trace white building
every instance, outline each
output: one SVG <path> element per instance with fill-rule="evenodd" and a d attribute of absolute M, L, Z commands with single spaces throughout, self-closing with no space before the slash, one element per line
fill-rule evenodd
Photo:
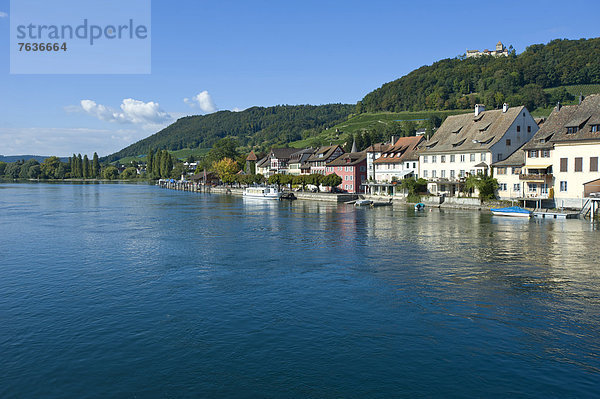
<path fill-rule="evenodd" d="M 598 159 L 600 155 L 600 95 L 590 95 L 577 105 L 563 106 L 558 105 L 553 111 L 540 130 L 524 148 L 526 155 L 525 171 L 522 179 L 527 185 L 526 197 L 534 199 L 553 199 L 555 207 L 566 207 L 581 208 L 585 202 L 584 184 L 600 178 Z"/>
<path fill-rule="evenodd" d="M 423 136 L 414 136 L 412 137 L 402 137 L 397 140 L 393 146 L 389 147 L 386 151 L 382 152 L 380 157 L 373 161 L 374 169 L 374 180 L 378 183 L 390 183 L 393 181 L 398 181 L 408 176 L 418 177 L 418 164 L 419 158 L 417 152 L 419 144 L 424 141 Z"/>
<path fill-rule="evenodd" d="M 522 169 L 525 163 L 525 153 L 521 147 L 504 160 L 492 164 L 493 170 L 493 177 L 497 179 L 499 186 L 497 192 L 497 198 L 504 200 L 509 200 L 521 198 L 523 195 L 523 183 L 521 179 L 521 175 Z"/>
<path fill-rule="evenodd" d="M 469 174 L 491 174 L 490 165 L 494 162 L 502 161 L 531 139 L 538 129 L 538 125 L 524 106 L 510 108 L 505 104 L 503 109 L 486 111 L 483 105 L 476 104 L 474 113 L 449 116 L 431 138 L 421 146 L 419 153 L 419 176 L 429 180 L 428 189 L 431 194 L 455 196 L 461 191 L 461 183 Z"/>
<path fill-rule="evenodd" d="M 495 51 L 491 51 L 487 49 L 482 51 L 476 50 L 466 50 L 466 57 L 469 58 L 480 57 L 486 55 L 490 55 L 496 57 L 504 56 L 507 57 L 509 56 L 508 50 L 500 40 L 496 45 Z"/>

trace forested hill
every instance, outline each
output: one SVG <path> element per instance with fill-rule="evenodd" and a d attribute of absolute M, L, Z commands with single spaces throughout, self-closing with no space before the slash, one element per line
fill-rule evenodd
<path fill-rule="evenodd" d="M 441 110 L 470 108 L 476 102 L 484 103 L 487 107 L 501 107 L 504 102 L 514 105 L 525 104 L 529 109 L 547 106 L 550 101 L 559 100 L 569 95 L 564 89 L 549 93 L 543 89 L 567 85 L 594 84 L 600 83 L 600 38 L 575 40 L 555 40 L 547 44 L 538 44 L 527 47 L 526 51 L 518 55 L 512 54 L 507 57 L 499 57 L 485 56 L 477 58 L 466 58 L 445 59 L 428 66 L 424 66 L 394 81 L 388 83 L 368 94 L 357 105 L 357 112 L 410 111 L 429 109 Z"/>
<path fill-rule="evenodd" d="M 287 143 L 304 138 L 309 135 L 331 126 L 346 118 L 355 109 L 354 105 L 340 104 L 329 104 L 319 106 L 305 105 L 291 106 L 285 105 L 269 107 L 253 107 L 240 112 L 222 111 L 202 116 L 191 116 L 182 118 L 155 134 L 131 145 L 114 154 L 108 156 L 105 160 L 111 162 L 125 157 L 146 154 L 149 149 L 156 150 L 160 149 L 175 150 L 186 148 L 210 148 L 222 137 L 235 137 L 239 145 L 246 146 L 258 145 L 266 148 L 272 145 Z"/>

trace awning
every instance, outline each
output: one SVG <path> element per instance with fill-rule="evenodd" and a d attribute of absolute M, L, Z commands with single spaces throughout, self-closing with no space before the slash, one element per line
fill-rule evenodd
<path fill-rule="evenodd" d="M 524 167 L 528 169 L 545 169 L 551 166 L 552 166 L 552 164 L 549 164 L 545 165 L 525 165 Z"/>
<path fill-rule="evenodd" d="M 475 168 L 486 168 L 489 166 L 484 162 L 482 162 L 476 165 L 475 164 Z"/>

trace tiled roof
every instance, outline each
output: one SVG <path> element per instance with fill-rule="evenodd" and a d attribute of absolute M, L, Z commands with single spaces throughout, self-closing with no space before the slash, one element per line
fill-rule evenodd
<path fill-rule="evenodd" d="M 521 166 L 525 165 L 525 152 L 523 149 L 524 145 L 523 145 L 512 153 L 510 156 L 503 160 L 492 164 L 493 167 L 514 166 Z"/>
<path fill-rule="evenodd" d="M 555 108 L 530 141 L 522 147 L 525 151 L 529 150 L 552 149 L 553 145 L 552 142 L 557 133 L 561 131 L 566 123 L 573 118 L 577 110 L 578 105 L 570 105 L 568 106 L 562 106 L 558 112 Z"/>
<path fill-rule="evenodd" d="M 417 153 L 419 144 L 424 141 L 423 136 L 414 136 L 410 137 L 400 137 L 393 146 L 391 146 L 377 159 L 373 163 L 381 164 L 388 163 L 399 163 L 407 161 L 414 161 L 418 160 L 418 155 Z"/>
<path fill-rule="evenodd" d="M 368 147 L 365 151 L 368 152 L 384 152 L 390 150 L 388 149 L 392 147 L 392 145 L 388 143 L 377 143 Z"/>
<path fill-rule="evenodd" d="M 256 167 L 260 167 L 264 168 L 265 167 L 270 166 L 270 158 L 267 156 L 263 158 L 256 163 Z"/>
<path fill-rule="evenodd" d="M 362 152 L 352 153 L 347 153 L 342 155 L 330 162 L 325 165 L 327 166 L 349 166 L 358 164 L 366 160 L 366 152 Z"/>
<path fill-rule="evenodd" d="M 247 157 L 246 160 L 249 161 L 255 161 L 257 160 L 257 156 L 255 154 L 253 150 L 252 149 L 250 153 Z"/>
<path fill-rule="evenodd" d="M 272 148 L 269 153 L 270 157 L 271 155 L 278 159 L 289 159 L 292 154 L 299 151 L 298 150 L 297 148 Z"/>
<path fill-rule="evenodd" d="M 600 125 L 600 94 L 596 94 L 587 96 L 580 104 L 576 105 L 563 107 L 558 111 L 554 110 L 552 114 L 556 113 L 561 114 L 566 107 L 573 108 L 571 116 L 561 118 L 566 121 L 562 126 L 555 131 L 551 141 L 554 142 L 570 142 L 584 140 L 600 140 L 600 132 L 591 132 L 591 125 Z M 577 133 L 567 133 L 567 127 L 577 127 Z"/>
<path fill-rule="evenodd" d="M 333 145 L 331 146 L 321 147 L 313 154 L 309 157 L 307 161 L 310 162 L 316 162 L 326 160 L 334 153 L 339 146 L 337 145 Z"/>
<path fill-rule="evenodd" d="M 480 151 L 489 149 L 502 138 L 508 129 L 525 108 L 524 106 L 509 108 L 505 113 L 501 110 L 490 110 L 481 112 L 476 118 L 473 113 L 448 116 L 441 126 L 431 138 L 421 146 L 422 150 L 419 152 L 423 154 L 431 153 L 461 151 Z"/>

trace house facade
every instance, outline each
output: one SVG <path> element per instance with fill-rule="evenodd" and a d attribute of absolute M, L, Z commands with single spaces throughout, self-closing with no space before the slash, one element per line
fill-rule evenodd
<path fill-rule="evenodd" d="M 401 180 L 406 177 L 411 176 L 418 177 L 418 164 L 419 158 L 417 152 L 419 144 L 424 141 L 424 136 L 415 136 L 411 137 L 401 137 L 377 158 L 373 161 L 374 169 L 374 180 L 378 183 L 389 183 Z"/>
<path fill-rule="evenodd" d="M 337 174 L 342 179 L 342 183 L 337 187 L 340 189 L 348 192 L 349 193 L 360 193 L 362 184 L 366 181 L 367 175 L 366 152 L 358 152 L 356 153 L 347 153 L 340 156 L 326 164 L 326 175 L 333 174 Z"/>
<path fill-rule="evenodd" d="M 307 162 L 310 166 L 310 174 L 319 174 L 326 175 L 326 164 L 334 160 L 343 154 L 344 154 L 344 150 L 338 145 L 333 145 L 331 146 L 321 147 L 316 150 L 307 160 Z"/>
<path fill-rule="evenodd" d="M 395 138 L 393 136 L 390 143 L 380 143 L 374 144 L 370 146 L 366 149 L 367 169 L 367 179 L 371 181 L 375 181 L 375 167 L 374 162 L 385 152 L 390 148 L 391 148 Z"/>
<path fill-rule="evenodd" d="M 474 113 L 449 116 L 431 138 L 422 144 L 419 153 L 419 176 L 428 180 L 428 190 L 431 194 L 438 195 L 456 196 L 461 190 L 461 184 L 469 175 L 480 174 L 490 175 L 492 163 L 502 161 L 531 139 L 538 129 L 538 125 L 524 106 L 514 107 L 509 107 L 505 104 L 502 109 L 485 111 L 484 106 L 477 104 Z"/>
<path fill-rule="evenodd" d="M 493 172 L 493 176 L 498 182 L 499 187 L 496 194 L 499 199 L 506 200 L 511 200 L 521 198 L 523 195 L 523 187 L 524 185 L 521 179 L 521 174 L 523 167 L 525 164 L 525 153 L 521 147 L 504 160 L 492 164 Z"/>
<path fill-rule="evenodd" d="M 288 165 L 289 166 L 288 170 L 288 174 L 293 175 L 310 174 L 310 164 L 307 162 L 311 155 L 315 154 L 315 150 L 312 148 L 306 148 L 308 149 L 303 149 L 296 152 L 291 155 Z"/>

